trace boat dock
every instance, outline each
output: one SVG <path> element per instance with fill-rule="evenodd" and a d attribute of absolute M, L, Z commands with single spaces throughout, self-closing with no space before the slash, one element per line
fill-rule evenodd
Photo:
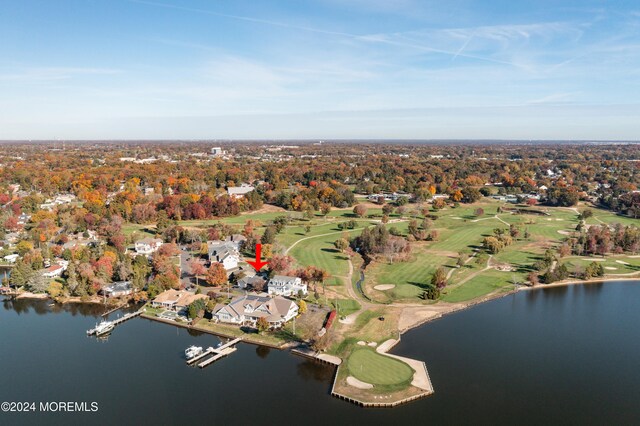
<path fill-rule="evenodd" d="M 116 326 L 130 319 L 138 316 L 142 314 L 144 309 L 140 309 L 140 310 L 127 314 L 119 318 L 112 321 L 113 325 Z"/>
<path fill-rule="evenodd" d="M 128 306 L 128 303 L 124 303 L 124 304 L 118 306 L 102 314 L 102 317 L 105 317 L 111 314 L 112 313 L 117 311 Z"/>
<path fill-rule="evenodd" d="M 241 338 L 236 338 L 216 348 L 210 348 L 201 354 L 191 359 L 187 360 L 187 364 L 190 365 L 197 364 L 199 368 L 204 368 L 216 361 L 236 351 L 238 349 L 234 346 L 242 340 Z M 210 356 L 210 358 L 204 359 Z"/>
<path fill-rule="evenodd" d="M 142 314 L 144 309 L 140 309 L 140 310 L 127 314 L 119 318 L 112 321 L 111 322 L 114 328 L 118 325 L 130 319 L 138 316 Z M 87 331 L 87 335 L 91 336 L 96 334 L 96 328 L 93 328 Z"/>

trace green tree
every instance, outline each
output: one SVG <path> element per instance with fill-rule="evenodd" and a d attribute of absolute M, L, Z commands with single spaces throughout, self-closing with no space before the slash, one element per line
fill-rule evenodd
<path fill-rule="evenodd" d="M 349 247 L 349 243 L 345 238 L 341 238 L 339 239 L 338 239 L 334 242 L 334 246 L 341 252 L 343 252 Z"/>
<path fill-rule="evenodd" d="M 259 333 L 263 333 L 263 332 L 268 330 L 269 328 L 269 324 L 265 317 L 260 317 L 257 321 L 256 326 Z"/>
<path fill-rule="evenodd" d="M 446 273 L 443 267 L 438 267 L 432 276 L 431 281 L 431 285 L 437 288 L 437 289 L 441 289 L 445 287 L 447 283 Z"/>

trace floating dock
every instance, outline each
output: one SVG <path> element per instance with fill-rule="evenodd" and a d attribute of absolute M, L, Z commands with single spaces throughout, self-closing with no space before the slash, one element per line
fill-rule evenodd
<path fill-rule="evenodd" d="M 199 368 L 204 368 L 216 361 L 236 351 L 238 349 L 234 346 L 242 340 L 241 338 L 237 338 L 216 348 L 209 348 L 201 354 L 186 361 L 189 366 L 197 363 Z M 211 358 L 205 359 L 210 356 Z"/>

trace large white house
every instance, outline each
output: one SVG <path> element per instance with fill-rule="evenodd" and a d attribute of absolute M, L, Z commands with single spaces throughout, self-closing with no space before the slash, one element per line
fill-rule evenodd
<path fill-rule="evenodd" d="M 135 243 L 135 250 L 137 254 L 142 255 L 149 255 L 155 252 L 161 247 L 163 243 L 161 239 L 153 238 L 145 238 L 140 240 Z"/>
<path fill-rule="evenodd" d="M 290 300 L 277 296 L 272 298 L 263 296 L 251 295 L 235 297 L 228 305 L 219 305 L 214 309 L 213 318 L 218 321 L 226 323 L 255 326 L 259 318 L 265 318 L 271 328 L 279 328 L 298 314 L 298 308 L 297 304 Z"/>
<path fill-rule="evenodd" d="M 46 278 L 51 278 L 60 277 L 65 270 L 67 269 L 69 262 L 65 260 L 59 259 L 56 263 L 49 266 L 42 271 L 42 275 Z"/>
<path fill-rule="evenodd" d="M 248 193 L 256 189 L 252 186 L 247 184 L 242 184 L 241 186 L 237 187 L 228 187 L 227 189 L 228 195 L 232 198 L 242 198 Z"/>
<path fill-rule="evenodd" d="M 207 242 L 209 259 L 211 263 L 216 262 L 220 263 L 224 266 L 225 270 L 229 273 L 236 269 L 240 260 L 240 256 L 238 250 L 238 243 L 231 241 L 222 241 L 216 240 Z"/>
<path fill-rule="evenodd" d="M 308 293 L 307 286 L 299 277 L 295 277 L 279 275 L 275 275 L 268 283 L 268 292 L 270 295 L 291 296 L 296 296 L 301 292 L 305 295 Z"/>

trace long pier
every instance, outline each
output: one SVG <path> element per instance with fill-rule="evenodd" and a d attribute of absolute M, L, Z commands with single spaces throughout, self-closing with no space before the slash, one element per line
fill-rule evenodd
<path fill-rule="evenodd" d="M 233 346 L 240 342 L 243 338 L 236 338 L 216 348 L 209 348 L 201 354 L 186 361 L 189 366 L 197 363 L 199 368 L 203 368 L 224 357 L 236 351 L 238 349 Z M 212 357 L 205 360 L 208 356 L 213 355 Z"/>
<path fill-rule="evenodd" d="M 117 319 L 112 322 L 114 326 L 116 326 L 130 319 L 138 316 L 142 314 L 144 309 L 140 309 L 140 310 L 124 315 L 124 316 Z"/>
<path fill-rule="evenodd" d="M 118 306 L 117 306 L 102 314 L 102 317 L 105 317 L 111 314 L 112 313 L 117 311 L 123 308 L 128 306 L 128 303 L 125 303 Z"/>
<path fill-rule="evenodd" d="M 140 310 L 127 314 L 111 322 L 114 328 L 118 325 L 132 318 L 139 316 L 143 313 L 143 309 L 140 309 Z M 87 331 L 87 335 L 94 335 L 97 329 L 93 328 Z"/>

